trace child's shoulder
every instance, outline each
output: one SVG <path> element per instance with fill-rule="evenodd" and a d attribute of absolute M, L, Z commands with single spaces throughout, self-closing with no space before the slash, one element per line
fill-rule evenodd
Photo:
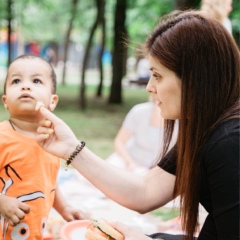
<path fill-rule="evenodd" d="M 7 120 L 3 120 L 5 121 L 0 122 L 0 129 L 2 130 L 6 130 L 7 129 L 9 125 L 9 121 Z"/>
<path fill-rule="evenodd" d="M 5 137 L 3 136 L 9 136 L 10 134 L 11 127 L 10 126 L 8 120 L 6 120 L 1 122 L 0 123 L 0 134 L 1 138 L 0 140 L 6 141 Z"/>

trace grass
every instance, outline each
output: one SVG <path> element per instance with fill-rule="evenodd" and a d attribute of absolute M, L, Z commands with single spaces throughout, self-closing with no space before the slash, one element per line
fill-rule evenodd
<path fill-rule="evenodd" d="M 123 93 L 124 103 L 120 105 L 115 104 L 111 105 L 107 104 L 107 96 L 108 88 L 104 87 L 104 93 L 102 98 L 96 98 L 95 95 L 96 87 L 92 86 L 88 86 L 87 91 L 87 108 L 84 112 L 79 110 L 77 105 L 78 97 L 79 87 L 75 85 L 70 85 L 66 87 L 59 87 L 58 91 L 60 98 L 59 104 L 55 112 L 60 117 L 69 125 L 80 140 L 85 140 L 89 148 L 102 158 L 107 158 L 114 150 L 113 145 L 113 141 L 128 111 L 136 104 L 147 100 L 147 94 L 145 89 L 124 89 Z"/>
<path fill-rule="evenodd" d="M 165 221 L 175 218 L 179 216 L 179 209 L 177 208 L 173 208 L 164 207 L 157 209 L 151 212 L 152 215 L 158 217 L 163 221 Z"/>
<path fill-rule="evenodd" d="M 54 113 L 68 124 L 79 139 L 86 141 L 88 147 L 103 159 L 107 158 L 114 150 L 113 145 L 113 141 L 127 113 L 135 104 L 147 101 L 148 95 L 145 88 L 123 88 L 123 105 L 115 104 L 111 105 L 107 104 L 107 100 L 109 89 L 108 87 L 104 87 L 103 93 L 103 97 L 99 98 L 95 98 L 96 86 L 92 85 L 87 85 L 87 109 L 83 111 L 79 110 L 78 105 L 78 101 L 79 85 L 72 84 L 63 86 L 59 84 L 57 91 L 60 99 Z M 0 103 L 0 121 L 10 118 L 8 112 L 4 110 L 3 105 Z"/>

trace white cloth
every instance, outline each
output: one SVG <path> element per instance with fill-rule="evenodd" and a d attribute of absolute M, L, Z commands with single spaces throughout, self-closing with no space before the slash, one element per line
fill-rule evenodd
<path fill-rule="evenodd" d="M 149 78 L 150 76 L 150 64 L 148 59 L 146 58 L 142 58 L 144 59 L 140 59 L 137 66 L 137 74 L 138 78 Z"/>
<path fill-rule="evenodd" d="M 232 35 L 232 26 L 231 22 L 229 18 L 225 18 L 223 21 L 223 24 L 229 33 Z"/>
<path fill-rule="evenodd" d="M 130 110 L 123 122 L 123 127 L 132 133 L 132 137 L 127 141 L 126 146 L 130 155 L 135 162 L 140 168 L 135 170 L 138 173 L 143 173 L 143 172 L 157 164 L 161 152 L 163 141 L 163 135 L 164 131 L 163 127 L 150 125 L 152 113 L 155 107 L 155 103 L 151 102 L 147 102 L 136 105 Z M 121 168 L 125 168 L 125 164 L 120 155 L 115 152 L 106 160 L 111 163 Z"/>

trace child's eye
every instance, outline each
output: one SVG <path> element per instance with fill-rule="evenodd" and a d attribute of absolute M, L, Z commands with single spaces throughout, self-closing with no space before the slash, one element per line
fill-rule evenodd
<path fill-rule="evenodd" d="M 34 79 L 33 82 L 36 83 L 42 83 L 42 81 L 38 79 Z"/>
<path fill-rule="evenodd" d="M 21 81 L 18 79 L 14 79 L 12 82 L 12 84 L 17 84 Z"/>

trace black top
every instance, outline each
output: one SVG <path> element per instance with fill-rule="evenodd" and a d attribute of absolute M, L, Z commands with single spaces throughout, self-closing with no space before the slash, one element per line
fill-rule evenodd
<path fill-rule="evenodd" d="M 240 138 L 239 131 L 240 123 L 240 119 L 234 119 L 226 122 L 217 127 L 211 135 L 207 142 L 204 152 L 201 164 L 201 171 L 200 202 L 209 214 L 208 215 L 202 228 L 198 240 L 240 240 L 240 225 L 239 218 L 240 214 L 239 209 L 240 198 L 239 189 L 239 181 L 240 171 L 239 166 L 240 158 L 239 154 L 240 150 L 239 142 Z M 172 174 L 176 174 L 176 145 L 161 161 L 158 165 L 166 171 Z"/>

